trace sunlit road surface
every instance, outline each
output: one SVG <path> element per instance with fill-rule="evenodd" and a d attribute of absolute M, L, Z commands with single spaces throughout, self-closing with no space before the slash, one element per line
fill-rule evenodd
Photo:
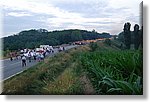
<path fill-rule="evenodd" d="M 26 67 L 22 67 L 21 59 L 15 59 L 11 61 L 9 60 L 11 59 L 4 59 L 6 60 L 1 60 L 2 64 L 0 67 L 0 72 L 2 72 L 1 75 L 0 73 L 1 81 L 8 79 L 13 76 L 15 76 L 15 75 L 20 73 L 24 71 L 26 69 L 30 68 L 30 67 L 35 65 L 39 62 L 37 61 L 32 60 L 30 63 L 27 59 L 27 66 Z M 49 54 L 47 57 L 50 57 L 58 53 L 58 49 L 56 49 L 58 48 L 54 49 L 54 53 Z M 66 50 L 76 47 L 75 45 L 68 45 L 70 46 L 66 46 L 65 49 Z"/>

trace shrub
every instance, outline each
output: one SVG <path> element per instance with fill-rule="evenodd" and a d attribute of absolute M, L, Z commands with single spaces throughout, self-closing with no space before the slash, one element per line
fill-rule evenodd
<path fill-rule="evenodd" d="M 104 43 L 110 46 L 111 46 L 111 40 L 109 39 L 105 39 Z"/>
<path fill-rule="evenodd" d="M 96 43 L 90 43 L 90 45 L 91 51 L 95 51 L 98 47 L 98 44 Z"/>

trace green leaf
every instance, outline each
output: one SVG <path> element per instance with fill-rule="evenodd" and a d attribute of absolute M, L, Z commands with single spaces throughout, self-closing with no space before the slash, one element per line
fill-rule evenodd
<path fill-rule="evenodd" d="M 120 88 L 110 88 L 107 92 L 107 93 L 111 93 L 115 91 L 118 92 L 118 91 L 122 91 L 122 89 Z"/>

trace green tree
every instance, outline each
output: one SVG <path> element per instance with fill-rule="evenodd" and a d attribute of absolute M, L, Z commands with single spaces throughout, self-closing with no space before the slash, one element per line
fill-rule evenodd
<path fill-rule="evenodd" d="M 133 33 L 134 35 L 134 48 L 137 50 L 139 48 L 140 42 L 140 34 L 139 25 L 137 24 L 135 24 Z"/>
<path fill-rule="evenodd" d="M 98 44 L 93 42 L 91 43 L 89 44 L 91 45 L 89 45 L 91 49 L 91 51 L 95 51 L 98 47 Z"/>
<path fill-rule="evenodd" d="M 80 31 L 75 30 L 77 31 L 72 31 L 71 36 L 72 41 L 78 41 L 82 40 L 82 37 Z"/>
<path fill-rule="evenodd" d="M 131 41 L 131 31 L 130 30 L 131 24 L 128 22 L 124 24 L 124 30 L 123 28 L 124 32 L 124 42 L 126 46 L 126 49 L 130 49 Z"/>
<path fill-rule="evenodd" d="M 104 43 L 110 46 L 111 46 L 111 40 L 109 39 L 105 39 Z"/>
<path fill-rule="evenodd" d="M 143 25 L 140 30 L 140 42 L 142 49 L 143 47 Z"/>
<path fill-rule="evenodd" d="M 124 32 L 120 32 L 122 33 L 119 33 L 118 38 L 117 40 L 123 43 L 124 41 Z"/>
<path fill-rule="evenodd" d="M 17 34 L 12 36 L 6 37 L 3 38 L 4 44 L 4 51 L 8 50 L 6 49 L 12 50 L 16 50 L 26 48 L 31 48 L 39 47 L 39 45 L 43 44 L 54 45 L 58 45 L 67 43 L 82 40 L 90 40 L 100 38 L 109 38 L 112 36 L 108 33 L 101 33 L 103 34 L 97 33 L 92 33 L 91 31 L 81 30 L 68 30 L 56 31 L 48 32 L 44 30 L 40 31 L 39 30 L 31 29 L 32 30 L 21 31 L 21 32 Z"/>

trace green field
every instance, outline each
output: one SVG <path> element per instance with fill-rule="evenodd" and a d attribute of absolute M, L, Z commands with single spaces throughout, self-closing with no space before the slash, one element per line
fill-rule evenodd
<path fill-rule="evenodd" d="M 4 82 L 3 94 L 60 94 L 58 95 L 65 94 L 87 94 L 110 95 L 143 95 L 143 77 L 142 52 L 139 50 L 133 51 L 135 50 L 121 50 L 117 47 L 113 45 L 108 45 L 102 42 L 98 42 L 90 45 L 79 46 L 81 47 L 71 49 L 67 51 L 59 53 L 53 57 L 46 59 L 38 64 L 20 74 L 9 79 Z"/>

